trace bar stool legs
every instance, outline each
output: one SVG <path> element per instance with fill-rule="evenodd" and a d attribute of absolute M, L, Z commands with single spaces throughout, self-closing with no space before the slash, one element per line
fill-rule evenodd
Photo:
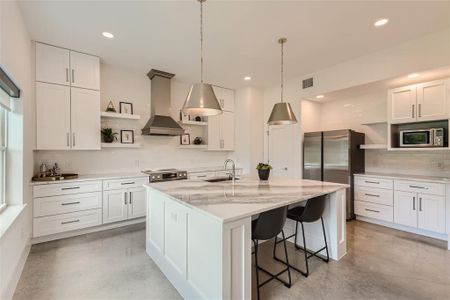
<path fill-rule="evenodd" d="M 283 283 L 286 287 L 290 288 L 292 283 L 290 269 L 291 267 L 288 260 L 287 246 L 284 231 L 281 231 L 283 239 L 278 242 L 284 242 L 284 249 L 286 262 L 282 261 L 286 266 L 286 268 L 276 274 L 273 274 L 258 265 L 258 253 L 259 247 L 258 240 L 253 240 L 254 245 L 255 263 L 256 278 L 257 290 L 257 299 L 260 300 L 260 293 L 259 289 L 266 284 L 272 280 L 275 279 Z M 266 273 L 270 278 L 260 284 L 259 275 L 259 271 Z M 288 283 L 278 277 L 285 272 L 288 272 Z M 276 242 L 277 237 L 275 237 L 275 244 Z"/>
<path fill-rule="evenodd" d="M 296 228 L 294 234 L 285 238 L 283 234 L 283 240 L 275 241 L 274 245 L 273 254 L 273 258 L 278 261 L 287 265 L 291 268 L 300 273 L 307 278 L 309 275 L 309 267 L 308 260 L 313 256 L 319 258 L 325 262 L 329 263 L 329 254 L 323 218 L 321 216 L 321 222 L 323 233 L 325 243 L 324 247 L 314 252 L 311 251 L 306 248 L 306 244 L 305 233 L 303 222 L 296 221 Z M 289 264 L 289 261 L 284 261 L 276 256 L 276 245 L 282 242 L 286 243 L 285 240 L 290 238 L 295 236 L 295 248 L 304 252 L 306 272 Z M 298 246 L 297 241 L 298 227 L 298 223 L 300 223 L 302 228 L 302 232 L 303 246 L 305 247 Z M 317 254 L 326 249 L 326 259 Z"/>

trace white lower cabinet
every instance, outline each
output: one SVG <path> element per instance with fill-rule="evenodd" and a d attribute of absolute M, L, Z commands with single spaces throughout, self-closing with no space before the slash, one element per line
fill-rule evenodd
<path fill-rule="evenodd" d="M 445 233 L 445 226 L 446 222 L 445 211 L 445 198 L 441 196 L 418 194 L 418 228 L 434 232 Z"/>
<path fill-rule="evenodd" d="M 104 191 L 103 194 L 103 224 L 126 220 L 145 216 L 146 212 L 146 195 L 144 187 L 140 187 L 134 188 L 116 190 Z"/>
<path fill-rule="evenodd" d="M 394 196 L 394 223 L 407 226 L 417 227 L 417 194 L 415 193 L 399 191 L 395 191 Z"/>

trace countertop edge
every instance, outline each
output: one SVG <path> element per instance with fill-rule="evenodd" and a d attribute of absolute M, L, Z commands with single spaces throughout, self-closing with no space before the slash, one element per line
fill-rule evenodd
<path fill-rule="evenodd" d="M 73 179 L 64 180 L 46 181 L 30 181 L 29 185 L 34 186 L 54 184 L 59 184 L 75 182 L 93 181 L 100 180 L 113 180 L 117 179 L 140 178 L 145 178 L 149 176 L 142 173 L 122 173 L 124 174 L 117 173 L 112 174 L 90 174 L 80 175 L 79 178 Z"/>

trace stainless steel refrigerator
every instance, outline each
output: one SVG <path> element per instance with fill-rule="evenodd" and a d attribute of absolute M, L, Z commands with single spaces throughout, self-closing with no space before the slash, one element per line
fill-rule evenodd
<path fill-rule="evenodd" d="M 349 220 L 354 218 L 354 183 L 353 174 L 364 172 L 365 168 L 365 158 L 364 151 L 359 146 L 365 142 L 365 134 L 349 130 L 333 130 L 335 131 L 313 132 L 304 134 L 303 151 L 303 178 L 308 179 L 331 182 L 349 184 L 350 188 L 347 189 L 346 218 Z"/>

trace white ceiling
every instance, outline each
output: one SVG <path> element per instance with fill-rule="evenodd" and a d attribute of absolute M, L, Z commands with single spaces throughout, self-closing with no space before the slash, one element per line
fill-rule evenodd
<path fill-rule="evenodd" d="M 283 35 L 289 39 L 285 47 L 285 78 L 291 78 L 307 74 L 350 59 L 391 46 L 416 37 L 450 27 L 450 1 L 333 1 L 329 2 L 315 1 L 218 1 L 210 0 L 205 3 L 204 11 L 205 25 L 205 81 L 234 88 L 251 84 L 265 87 L 279 82 L 279 46 L 276 40 Z M 176 74 L 179 80 L 190 82 L 199 81 L 199 4 L 193 1 L 21 1 L 22 10 L 33 39 L 97 55 L 106 63 L 123 66 L 146 74 L 152 67 Z M 390 18 L 389 24 L 382 28 L 373 28 L 374 21 L 383 17 Z M 104 31 L 112 32 L 115 36 L 111 41 L 100 35 Z M 247 74 L 253 78 L 250 83 L 242 81 Z"/>

